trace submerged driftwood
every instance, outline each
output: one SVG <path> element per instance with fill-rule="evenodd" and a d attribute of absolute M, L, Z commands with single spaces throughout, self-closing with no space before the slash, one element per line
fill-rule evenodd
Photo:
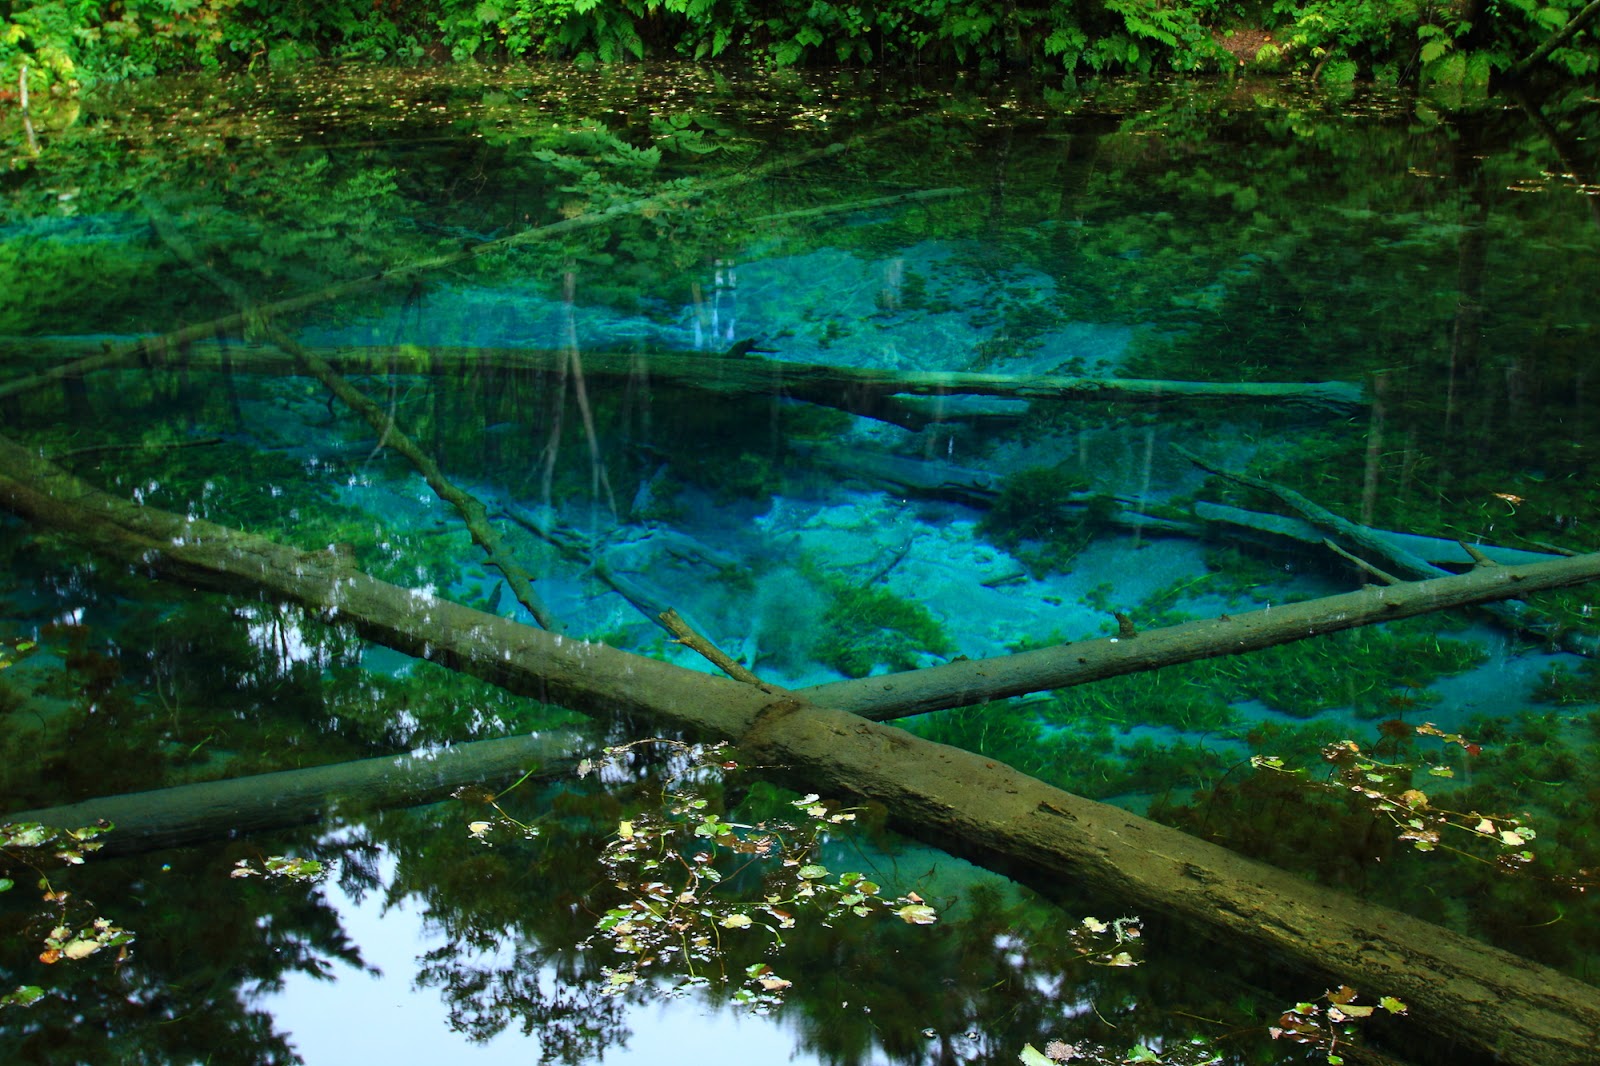
<path fill-rule="evenodd" d="M 502 780 L 537 767 L 542 772 L 554 772 L 566 766 L 577 742 L 568 734 L 522 736 L 464 743 L 440 749 L 91 799 L 68 805 L 5 814 L 6 822 L 32 822 L 69 829 L 105 820 L 116 828 L 101 838 L 102 854 L 116 855 L 187 845 L 206 840 L 310 824 L 335 815 L 355 816 L 386 807 L 427 803 L 447 797 L 464 784 Z"/>
<path fill-rule="evenodd" d="M 748 355 L 727 358 L 714 354 L 585 352 L 582 357 L 584 374 L 590 380 L 646 381 L 726 396 L 747 397 L 782 395 L 917 430 L 941 420 L 939 413 L 901 404 L 900 398 L 963 395 L 1030 400 L 1095 401 L 1142 404 L 1263 402 L 1288 404 L 1345 415 L 1366 406 L 1362 387 L 1349 382 L 1216 382 L 1060 376 L 1021 376 L 958 372 L 916 372 L 789 362 Z M 399 345 L 305 349 L 342 375 L 438 375 L 495 370 L 560 371 L 568 352 L 533 348 L 473 348 Z M 253 343 L 224 344 L 208 340 L 163 353 L 160 366 L 280 375 L 303 373 L 299 359 L 277 348 Z M 97 361 L 85 365 L 96 371 L 107 365 Z"/>
<path fill-rule="evenodd" d="M 767 685 L 744 684 L 526 627 L 370 578 L 330 553 L 303 553 L 245 533 L 128 503 L 98 491 L 12 443 L 0 440 L 0 505 L 43 527 L 57 529 L 142 572 L 191 584 L 291 600 L 401 651 L 475 674 L 512 690 L 596 714 L 639 713 L 666 727 L 734 741 L 774 775 L 809 789 L 869 798 L 885 805 L 898 825 L 916 835 L 1037 884 L 1065 879 L 1202 927 L 1218 939 L 1297 969 L 1398 996 L 1410 1004 L 1412 1019 L 1441 1038 L 1524 1066 L 1589 1066 L 1600 1037 L 1600 991 L 1542 966 L 1400 913 L 1367 904 L 1124 811 L 1065 793 L 981 756 L 940 745 Z M 1465 575 L 1372 591 L 1389 615 L 1600 578 L 1600 554 L 1525 567 L 1488 567 Z M 1121 655 L 1151 635 L 1116 642 Z M 1244 639 L 1260 617 L 1226 639 Z"/>

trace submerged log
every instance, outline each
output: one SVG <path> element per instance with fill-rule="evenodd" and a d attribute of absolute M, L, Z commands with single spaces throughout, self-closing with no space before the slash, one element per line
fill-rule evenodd
<path fill-rule="evenodd" d="M 1600 580 L 1599 553 L 1526 566 L 1484 567 L 1465 574 L 1363 589 L 1355 592 L 1189 622 L 1130 635 L 1082 641 L 985 660 L 959 660 L 918 670 L 831 683 L 796 690 L 810 701 L 882 721 L 1039 691 L 1051 690 L 1192 661 L 1247 652 L 1334 632 L 1458 607 L 1493 602 L 1547 589 Z"/>
<path fill-rule="evenodd" d="M 330 817 L 355 816 L 387 807 L 417 805 L 446 798 L 462 785 L 503 781 L 537 766 L 542 773 L 565 770 L 579 744 L 571 734 L 534 735 L 469 742 L 441 749 L 90 799 L 64 806 L 7 813 L 0 820 L 72 828 L 108 821 L 116 828 L 101 838 L 102 854 L 113 855 L 150 851 L 261 831 L 307 825 Z"/>
<path fill-rule="evenodd" d="M 748 355 L 727 358 L 711 354 L 645 354 L 590 351 L 583 354 L 584 372 L 589 379 L 639 380 L 731 396 L 786 396 L 915 429 L 940 420 L 938 414 L 900 404 L 898 398 L 961 395 L 1037 400 L 1118 402 L 1134 404 L 1268 402 L 1302 406 L 1333 414 L 1347 414 L 1366 405 L 1361 386 L 1346 382 L 1212 382 L 1057 376 L 1022 376 L 957 372 L 918 372 L 786 362 Z M 566 353 L 547 349 L 430 347 L 402 345 L 306 349 L 343 375 L 437 375 L 469 370 L 559 370 Z M 196 343 L 167 354 L 161 365 L 195 369 L 285 375 L 302 373 L 299 360 L 276 348 L 257 344 Z"/>
<path fill-rule="evenodd" d="M 1363 902 L 1115 808 L 1070 795 L 981 756 L 931 742 L 767 685 L 744 684 L 520 625 L 372 579 L 325 553 L 302 553 L 253 535 L 129 503 L 100 492 L 10 442 L 0 440 L 0 505 L 152 575 L 191 584 L 290 599 L 396 649 L 472 673 L 515 691 L 603 715 L 633 711 L 663 726 L 734 741 L 775 776 L 805 787 L 884 803 L 899 828 L 1038 885 L 1066 880 L 1207 929 L 1220 943 L 1277 960 L 1282 966 L 1405 999 L 1413 1021 L 1445 1041 L 1525 1066 L 1589 1066 L 1600 1034 L 1600 991 L 1542 966 L 1398 912 Z M 1462 584 L 1489 598 L 1600 577 L 1600 555 L 1533 566 L 1488 568 L 1471 574 L 1379 590 L 1380 603 L 1411 589 L 1411 609 Z"/>

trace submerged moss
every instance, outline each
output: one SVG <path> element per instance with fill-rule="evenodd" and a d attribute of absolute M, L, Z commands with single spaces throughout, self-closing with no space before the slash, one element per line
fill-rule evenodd
<path fill-rule="evenodd" d="M 953 643 L 940 622 L 923 605 L 900 597 L 883 587 L 851 588 L 834 578 L 825 581 L 833 600 L 821 620 L 825 634 L 816 647 L 817 660 L 850 677 L 865 677 L 881 664 L 893 670 L 915 669 L 922 654 L 948 655 Z"/>

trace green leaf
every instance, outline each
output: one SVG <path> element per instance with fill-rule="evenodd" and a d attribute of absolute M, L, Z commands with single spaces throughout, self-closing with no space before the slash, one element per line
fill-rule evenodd
<path fill-rule="evenodd" d="M 15 883 L 11 878 L 0 878 L 0 892 L 8 891 L 14 887 Z"/>
<path fill-rule="evenodd" d="M 808 864 L 800 868 L 797 875 L 804 880 L 819 880 L 827 877 L 829 873 L 826 867 L 814 864 Z"/>
<path fill-rule="evenodd" d="M 12 1005 L 25 1007 L 30 1006 L 44 996 L 44 990 L 39 986 L 20 986 L 12 992 L 0 997 L 0 1006 Z"/>
<path fill-rule="evenodd" d="M 1026 1044 L 1017 1057 L 1026 1066 L 1055 1066 L 1054 1063 L 1030 1044 Z"/>
<path fill-rule="evenodd" d="M 1404 1002 L 1393 996 L 1382 996 L 1379 1001 L 1379 1006 L 1383 1009 L 1395 1014 L 1403 1014 L 1407 1012 L 1408 1007 Z"/>

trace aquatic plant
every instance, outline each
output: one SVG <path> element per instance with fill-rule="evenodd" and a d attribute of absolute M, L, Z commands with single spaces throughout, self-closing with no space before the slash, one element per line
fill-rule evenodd
<path fill-rule="evenodd" d="M 1524 816 L 1485 814 L 1476 810 L 1458 811 L 1441 806 L 1418 786 L 1419 773 L 1433 779 L 1454 779 L 1455 769 L 1442 762 L 1427 765 L 1425 771 L 1416 764 L 1380 761 L 1365 754 L 1359 744 L 1348 739 L 1323 749 L 1322 759 L 1334 769 L 1334 780 L 1323 782 L 1306 779 L 1307 786 L 1346 798 L 1354 797 L 1400 832 L 1398 838 L 1423 853 L 1440 849 L 1511 871 L 1534 861 L 1534 853 L 1527 844 L 1538 835 Z M 1446 733 L 1428 722 L 1409 729 L 1416 735 L 1433 737 L 1461 749 L 1465 759 L 1481 755 L 1481 745 L 1458 734 Z M 1250 762 L 1255 769 L 1295 775 L 1306 773 L 1273 756 L 1255 755 Z M 1479 846 L 1475 851 L 1454 842 L 1463 839 Z M 1479 854 L 1489 844 L 1490 856 Z"/>
<path fill-rule="evenodd" d="M 1084 497 L 1090 483 L 1059 465 L 1054 467 L 1027 467 L 1004 477 L 997 498 L 980 520 L 978 528 L 992 543 L 1012 553 L 1037 576 L 1068 569 L 1071 559 L 1092 540 L 1102 522 L 1115 507 L 1115 502 L 1104 496 Z"/>
<path fill-rule="evenodd" d="M 817 660 L 850 677 L 865 677 L 880 665 L 896 671 L 915 668 L 923 654 L 945 655 L 953 644 L 943 625 L 920 603 L 901 597 L 883 586 L 855 587 L 834 576 L 818 576 L 831 601 L 820 621 L 821 633 L 813 651 Z"/>

